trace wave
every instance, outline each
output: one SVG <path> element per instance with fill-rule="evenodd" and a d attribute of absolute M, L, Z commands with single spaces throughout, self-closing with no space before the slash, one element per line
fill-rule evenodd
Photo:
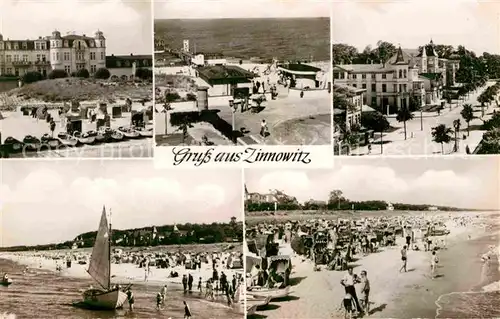
<path fill-rule="evenodd" d="M 485 263 L 483 269 L 483 274 L 481 280 L 480 289 L 476 291 L 472 291 L 452 292 L 439 296 L 435 302 L 437 308 L 435 318 L 500 318 L 500 281 L 488 282 L 488 277 L 486 268 L 495 266 L 497 274 L 500 269 L 498 266 L 500 258 L 500 246 L 490 246 L 488 252 L 482 255 L 481 259 Z M 496 260 L 492 259 L 496 256 Z"/>

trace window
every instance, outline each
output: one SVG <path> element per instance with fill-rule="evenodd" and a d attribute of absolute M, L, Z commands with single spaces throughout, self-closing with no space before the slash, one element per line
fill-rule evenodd
<path fill-rule="evenodd" d="M 22 59 L 24 62 L 28 62 L 28 55 L 23 55 Z"/>
<path fill-rule="evenodd" d="M 58 52 L 56 52 L 56 60 L 60 60 L 60 53 Z"/>
<path fill-rule="evenodd" d="M 377 100 L 375 96 L 372 96 L 371 99 L 371 104 L 372 106 L 376 106 L 377 104 Z"/>
<path fill-rule="evenodd" d="M 15 50 L 19 50 L 19 44 L 16 42 L 14 42 L 14 47 L 13 45 L 14 49 Z"/>
<path fill-rule="evenodd" d="M 398 92 L 397 88 L 397 84 L 394 84 L 393 87 L 393 92 Z"/>
<path fill-rule="evenodd" d="M 373 83 L 371 85 L 371 91 L 374 92 L 376 91 L 376 85 L 377 84 Z"/>
<path fill-rule="evenodd" d="M 9 42 L 7 42 L 6 45 L 7 50 L 11 50 L 11 43 Z"/>
<path fill-rule="evenodd" d="M 404 76 L 404 78 L 407 78 L 407 70 L 405 70 L 407 69 L 403 70 Z"/>
<path fill-rule="evenodd" d="M 101 60 L 104 60 L 105 59 L 105 55 L 104 52 L 101 52 Z"/>
<path fill-rule="evenodd" d="M 382 92 L 387 92 L 387 85 L 386 84 L 382 84 Z"/>
<path fill-rule="evenodd" d="M 143 66 L 148 66 L 148 60 L 144 60 L 143 62 Z"/>
<path fill-rule="evenodd" d="M 19 60 L 19 55 L 14 55 L 14 62 L 18 62 Z"/>
<path fill-rule="evenodd" d="M 40 42 L 40 46 L 41 50 L 46 50 L 47 48 L 47 46 L 45 42 L 41 43 Z"/>
<path fill-rule="evenodd" d="M 66 61 L 70 60 L 70 53 L 68 52 L 64 52 L 63 55 L 63 59 Z"/>
<path fill-rule="evenodd" d="M 36 59 L 37 62 L 41 61 L 41 55 L 39 54 L 37 54 Z"/>
<path fill-rule="evenodd" d="M 356 88 L 358 86 L 356 84 L 352 84 L 352 86 Z"/>
<path fill-rule="evenodd" d="M 402 78 L 402 71 L 400 68 L 399 73 L 399 78 Z"/>
<path fill-rule="evenodd" d="M 64 43 L 64 47 L 67 47 L 65 48 L 69 47 L 69 44 L 67 40 L 65 40 Z"/>
<path fill-rule="evenodd" d="M 403 92 L 403 85 L 401 84 L 399 84 L 399 92 Z"/>
<path fill-rule="evenodd" d="M 40 50 L 40 43 L 35 42 L 35 50 Z"/>
<path fill-rule="evenodd" d="M 23 50 L 27 50 L 27 42 L 23 42 L 22 44 L 22 48 Z"/>
<path fill-rule="evenodd" d="M 44 55 L 41 56 L 43 62 L 46 62 L 46 56 Z"/>
<path fill-rule="evenodd" d="M 12 61 L 12 56 L 10 55 L 6 55 L 5 58 L 6 58 L 6 62 L 9 63 Z"/>
<path fill-rule="evenodd" d="M 363 83 L 362 86 L 363 89 L 366 89 L 367 86 L 366 83 Z"/>
<path fill-rule="evenodd" d="M 71 72 L 71 66 L 65 66 L 64 68 L 66 73 L 70 74 Z"/>
<path fill-rule="evenodd" d="M 12 75 L 12 68 L 6 68 L 6 74 Z"/>
<path fill-rule="evenodd" d="M 366 74 L 363 73 L 362 75 L 362 79 L 366 79 Z"/>
<path fill-rule="evenodd" d="M 96 59 L 96 55 L 95 52 L 90 52 L 90 60 L 95 60 Z"/>
<path fill-rule="evenodd" d="M 404 84 L 403 87 L 403 92 L 407 92 L 407 84 Z"/>
<path fill-rule="evenodd" d="M 92 72 L 90 73 L 95 73 L 96 71 L 96 65 L 91 65 L 90 71 Z"/>
<path fill-rule="evenodd" d="M 100 47 L 104 47 L 104 42 L 102 39 L 100 42 Z"/>
<path fill-rule="evenodd" d="M 386 75 L 384 72 L 382 75 L 382 79 L 386 79 Z"/>

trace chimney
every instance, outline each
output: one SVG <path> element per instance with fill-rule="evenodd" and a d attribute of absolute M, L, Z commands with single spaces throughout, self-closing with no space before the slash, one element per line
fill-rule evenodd
<path fill-rule="evenodd" d="M 86 37 L 86 34 L 83 34 L 83 37 Z"/>
<path fill-rule="evenodd" d="M 133 56 L 132 52 L 130 55 L 131 56 Z"/>

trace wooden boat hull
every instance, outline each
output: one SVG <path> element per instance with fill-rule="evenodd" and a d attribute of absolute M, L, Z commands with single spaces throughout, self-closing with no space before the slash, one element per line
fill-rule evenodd
<path fill-rule="evenodd" d="M 88 137 L 84 138 L 80 137 L 82 138 L 77 138 L 78 142 L 82 144 L 92 144 L 96 141 L 96 137 Z"/>
<path fill-rule="evenodd" d="M 91 289 L 84 292 L 84 299 L 82 305 L 90 309 L 101 310 L 112 310 L 122 308 L 127 299 L 127 295 L 122 291 L 117 289 L 113 290 L 106 291 Z"/>
<path fill-rule="evenodd" d="M 6 280 L 1 280 L 0 283 L 1 286 L 8 286 L 12 284 L 12 279 L 7 279 L 9 280 L 4 281 Z"/>
<path fill-rule="evenodd" d="M 289 287 L 285 287 L 287 288 L 277 289 L 261 289 L 257 290 L 247 291 L 247 296 L 250 296 L 258 298 L 259 297 L 263 298 L 264 297 L 269 297 L 270 301 L 274 299 L 282 298 L 287 296 L 291 293 Z"/>
<path fill-rule="evenodd" d="M 122 132 L 125 137 L 130 139 L 134 139 L 140 137 L 140 134 L 137 132 Z"/>

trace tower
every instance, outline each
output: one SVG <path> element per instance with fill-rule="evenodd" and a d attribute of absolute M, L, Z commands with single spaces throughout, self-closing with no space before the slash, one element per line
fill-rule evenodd
<path fill-rule="evenodd" d="M 102 31 L 99 30 L 95 32 L 95 51 L 96 61 L 95 59 L 96 65 L 96 70 L 100 68 L 105 68 L 106 66 L 106 40 L 104 36 Z"/>
<path fill-rule="evenodd" d="M 50 38 L 50 48 L 49 52 L 50 56 L 50 61 L 52 70 L 57 69 L 63 69 L 62 60 L 62 55 L 63 41 L 61 35 L 62 34 L 58 31 L 56 30 L 52 32 L 52 36 Z"/>

